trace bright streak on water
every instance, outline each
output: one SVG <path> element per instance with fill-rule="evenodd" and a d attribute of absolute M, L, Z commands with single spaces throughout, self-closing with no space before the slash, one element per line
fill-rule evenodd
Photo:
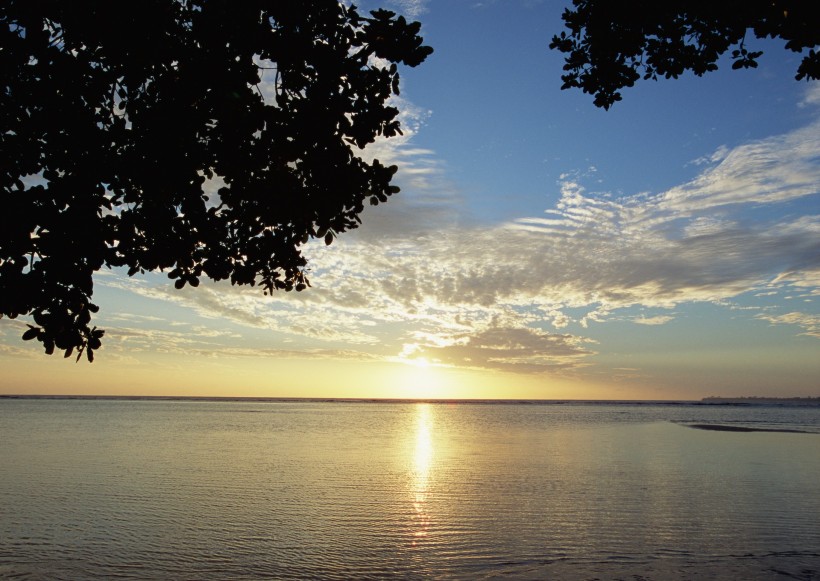
<path fill-rule="evenodd" d="M 527 579 L 820 579 L 820 408 L 748 408 L 724 406 L 471 404 L 39 400 L 0 400 L 0 579 L 368 579 L 372 578 Z M 716 432 L 685 427 L 694 423 L 808 431 L 813 433 Z"/>
<path fill-rule="evenodd" d="M 414 456 L 414 472 L 412 482 L 413 505 L 416 512 L 417 528 L 414 534 L 413 546 L 418 538 L 427 536 L 430 525 L 430 517 L 427 511 L 426 503 L 431 469 L 433 458 L 433 438 L 431 432 L 431 406 L 427 402 L 416 405 L 417 413 L 417 432 Z"/>

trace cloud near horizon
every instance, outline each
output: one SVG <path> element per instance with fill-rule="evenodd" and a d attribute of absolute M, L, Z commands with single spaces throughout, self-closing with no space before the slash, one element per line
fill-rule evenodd
<path fill-rule="evenodd" d="M 422 357 L 438 365 L 534 373 L 570 373 L 586 366 L 593 352 L 586 328 L 618 317 L 619 310 L 638 306 L 649 313 L 625 318 L 641 325 L 661 325 L 673 319 L 668 310 L 685 303 L 710 302 L 722 304 L 746 293 L 817 296 L 820 291 L 820 214 L 794 215 L 788 212 L 789 201 L 820 196 L 820 121 L 786 134 L 719 150 L 698 160 L 698 174 L 691 181 L 657 194 L 614 195 L 587 191 L 583 177 L 566 173 L 559 182 L 560 198 L 545 214 L 493 225 L 463 225 L 459 217 L 459 196 L 432 152 L 412 146 L 412 137 L 426 114 L 410 109 L 405 137 L 373 144 L 366 154 L 400 166 L 398 181 L 404 191 L 386 205 L 366 211 L 364 226 L 329 245 L 309 244 L 312 290 L 264 297 L 257 290 L 205 283 L 195 290 L 176 291 L 170 286 L 100 278 L 99 284 L 123 287 L 142 295 L 190 307 L 203 317 L 227 320 L 241 326 L 272 330 L 279 336 L 323 342 L 321 352 L 340 357 L 381 357 L 389 361 Z M 775 312 L 770 309 L 750 316 L 776 324 L 797 324 L 806 335 L 817 337 L 817 316 L 793 311 Z"/>

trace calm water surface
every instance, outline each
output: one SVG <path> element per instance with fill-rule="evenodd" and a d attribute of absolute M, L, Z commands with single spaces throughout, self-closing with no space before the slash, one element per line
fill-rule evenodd
<path fill-rule="evenodd" d="M 565 579 L 820 579 L 820 408 L 566 404 L 562 405 L 62 400 L 0 399 L 0 578 L 39 579 L 348 579 L 352 578 Z M 692 423 L 803 430 L 811 433 L 705 431 L 686 426 Z"/>

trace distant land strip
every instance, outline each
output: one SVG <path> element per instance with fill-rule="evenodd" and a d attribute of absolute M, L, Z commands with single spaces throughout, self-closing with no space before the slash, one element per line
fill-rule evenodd
<path fill-rule="evenodd" d="M 789 433 L 801 433 L 808 434 L 813 432 L 804 430 L 780 428 L 755 428 L 743 426 L 739 426 L 720 424 L 682 424 L 688 427 L 698 429 L 716 431 L 739 432 L 766 432 Z"/>
<path fill-rule="evenodd" d="M 754 405 L 774 405 L 797 406 L 816 406 L 820 407 L 820 397 L 758 397 L 754 396 L 738 397 L 726 397 L 712 396 L 701 399 L 701 402 L 705 404 Z"/>

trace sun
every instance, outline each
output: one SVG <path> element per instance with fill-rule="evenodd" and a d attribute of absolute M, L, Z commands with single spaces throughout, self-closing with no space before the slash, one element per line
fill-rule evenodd
<path fill-rule="evenodd" d="M 427 368 L 431 366 L 431 363 L 424 357 L 412 358 L 414 359 L 407 360 L 407 363 L 411 365 L 423 368 Z"/>
<path fill-rule="evenodd" d="M 449 379 L 444 369 L 439 365 L 423 357 L 405 358 L 395 368 L 395 380 L 394 387 L 402 398 L 419 399 L 431 399 L 452 397 Z"/>

